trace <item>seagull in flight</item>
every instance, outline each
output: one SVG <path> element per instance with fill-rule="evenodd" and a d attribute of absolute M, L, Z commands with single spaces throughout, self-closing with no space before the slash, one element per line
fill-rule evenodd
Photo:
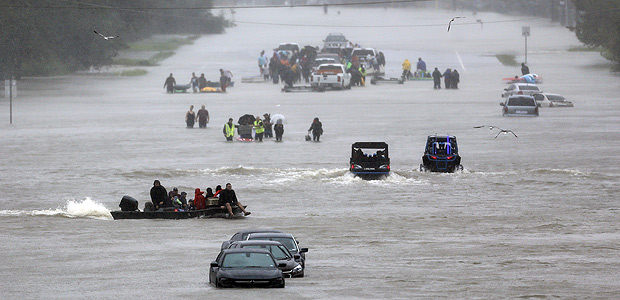
<path fill-rule="evenodd" d="M 461 17 L 457 16 L 457 17 L 452 18 L 449 23 L 447 30 L 449 32 L 451 24 L 455 19 L 461 18 L 465 18 L 466 17 Z"/>
<path fill-rule="evenodd" d="M 96 33 L 97 34 L 106 40 L 115 39 L 113 38 L 117 38 L 120 36 L 104 36 L 103 34 L 99 33 L 95 30 L 93 30 L 95 34 Z"/>
<path fill-rule="evenodd" d="M 476 126 L 473 128 L 481 128 L 488 127 L 490 131 L 491 130 L 496 129 L 500 130 L 496 136 L 494 137 L 497 138 L 501 133 L 506 134 L 510 133 L 516 137 L 517 139 L 518 137 L 512 130 L 508 130 L 493 126 L 481 125 L 480 126 Z"/>

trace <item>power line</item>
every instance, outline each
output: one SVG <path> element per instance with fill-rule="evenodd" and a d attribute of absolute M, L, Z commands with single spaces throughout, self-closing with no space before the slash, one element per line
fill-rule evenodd
<path fill-rule="evenodd" d="M 235 21 L 235 23 L 257 25 L 283 26 L 302 27 L 332 27 L 355 28 L 399 28 L 422 27 L 437 27 L 441 26 L 444 27 L 448 25 L 446 23 L 428 24 L 413 24 L 391 25 L 342 25 L 310 24 L 295 24 L 279 23 L 257 22 L 253 22 Z M 531 20 L 540 19 L 545 19 L 542 17 L 532 17 L 528 18 L 524 18 L 507 20 L 493 21 L 483 22 L 484 24 L 501 23 L 515 22 Z M 477 25 L 481 24 L 477 22 L 468 22 L 464 23 L 453 24 L 452 26 L 469 25 Z"/>
<path fill-rule="evenodd" d="M 0 4 L 0 8 L 18 8 L 41 9 L 79 9 L 102 10 L 199 10 L 222 9 L 250 9 L 273 8 L 307 7 L 339 6 L 375 5 L 392 4 L 399 4 L 421 2 L 428 2 L 434 0 L 387 0 L 383 1 L 356 2 L 350 3 L 322 4 L 305 4 L 285 5 L 260 5 L 238 6 L 206 6 L 184 7 L 141 7 L 137 6 L 133 7 L 114 7 L 87 3 L 75 1 L 70 1 L 79 4 L 87 5 L 89 7 L 73 5 L 22 5 Z"/>

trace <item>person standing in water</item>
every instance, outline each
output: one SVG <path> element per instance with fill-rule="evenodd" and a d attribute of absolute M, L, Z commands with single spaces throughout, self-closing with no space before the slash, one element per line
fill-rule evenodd
<path fill-rule="evenodd" d="M 199 128 L 206 128 L 209 121 L 209 113 L 207 109 L 206 111 L 205 105 L 202 105 L 200 110 L 199 110 L 197 114 L 196 119 L 199 123 Z"/>
<path fill-rule="evenodd" d="M 313 137 L 313 141 L 319 142 L 320 140 L 320 136 L 323 134 L 322 123 L 320 122 L 318 117 L 315 117 L 312 124 L 308 131 L 310 132 L 311 130 Z"/>
<path fill-rule="evenodd" d="M 235 124 L 233 124 L 233 118 L 229 118 L 228 122 L 224 124 L 223 133 L 226 138 L 227 141 L 233 141 L 234 134 L 235 130 Z"/>
<path fill-rule="evenodd" d="M 186 113 L 186 117 L 185 121 L 186 121 L 187 128 L 193 128 L 194 126 L 196 116 L 193 110 L 194 105 L 190 105 L 189 111 Z"/>
<path fill-rule="evenodd" d="M 274 129 L 276 137 L 276 141 L 282 141 L 283 131 L 284 133 L 284 126 L 282 122 L 282 119 L 277 119 L 275 126 L 274 124 Z"/>
<path fill-rule="evenodd" d="M 168 78 L 167 77 L 163 87 L 166 88 L 168 93 L 172 93 L 174 92 L 174 88 L 176 84 L 176 82 L 174 78 L 172 73 L 171 72 Z"/>

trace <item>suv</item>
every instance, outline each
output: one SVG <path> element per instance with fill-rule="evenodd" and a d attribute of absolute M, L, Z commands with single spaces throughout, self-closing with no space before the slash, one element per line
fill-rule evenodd
<path fill-rule="evenodd" d="M 422 158 L 423 162 L 420 166 L 420 171 L 443 172 L 449 172 L 451 173 L 457 170 L 463 170 L 463 168 L 460 164 L 461 159 L 458 153 L 457 141 L 455 136 L 428 136 L 424 154 Z"/>
<path fill-rule="evenodd" d="M 531 95 L 537 93 L 542 93 L 542 92 L 539 87 L 535 84 L 531 83 L 513 83 L 507 88 L 505 88 L 503 94 L 502 92 L 502 97 L 508 97 L 514 95 Z"/>
<path fill-rule="evenodd" d="M 390 169 L 390 162 L 388 150 L 388 145 L 384 142 L 357 142 L 352 144 L 351 150 L 350 167 L 350 171 L 351 173 L 364 179 L 382 177 L 389 175 Z"/>
<path fill-rule="evenodd" d="M 519 96 L 511 96 L 506 99 L 505 102 L 501 102 L 500 105 L 503 106 L 502 113 L 503 116 L 539 116 L 539 111 L 538 106 L 539 106 L 533 96 L 525 95 L 521 95 Z"/>
<path fill-rule="evenodd" d="M 323 50 L 326 52 L 338 53 L 341 48 L 345 48 L 347 44 L 347 40 L 345 36 L 341 33 L 330 33 L 323 42 L 324 42 L 324 46 Z"/>

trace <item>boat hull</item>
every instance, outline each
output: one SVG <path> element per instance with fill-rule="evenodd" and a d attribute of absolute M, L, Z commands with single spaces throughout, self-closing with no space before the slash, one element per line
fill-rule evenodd
<path fill-rule="evenodd" d="M 217 207 L 205 208 L 207 209 L 188 211 L 146 211 L 148 212 L 140 211 L 111 211 L 112 216 L 115 220 L 124 219 L 185 219 L 201 217 L 204 218 L 227 218 L 227 210 Z M 233 212 L 235 216 L 243 216 L 241 209 L 238 206 L 233 207 Z"/>

